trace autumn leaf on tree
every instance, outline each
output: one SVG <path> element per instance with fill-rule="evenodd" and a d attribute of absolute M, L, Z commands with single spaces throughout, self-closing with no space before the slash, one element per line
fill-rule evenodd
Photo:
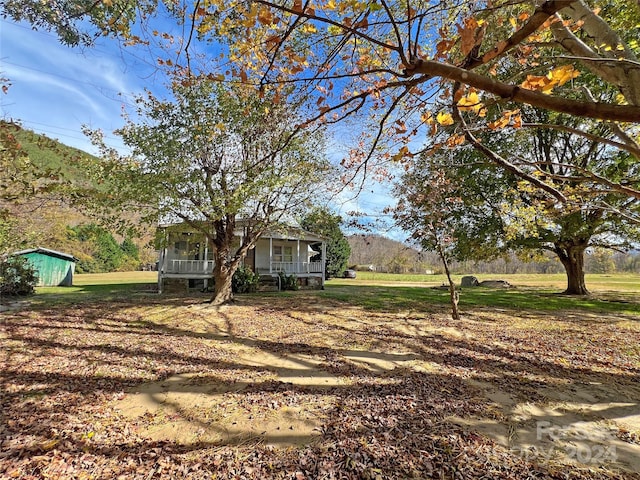
<path fill-rule="evenodd" d="M 436 117 L 437 122 L 441 125 L 444 126 L 448 126 L 453 124 L 454 120 L 451 114 L 444 112 L 439 112 Z"/>
<path fill-rule="evenodd" d="M 561 86 L 580 75 L 579 71 L 575 70 L 573 66 L 569 65 L 565 65 L 554 69 L 545 76 L 538 76 L 528 75 L 526 80 L 521 85 L 524 89 L 539 91 L 548 94 L 557 86 Z"/>
<path fill-rule="evenodd" d="M 506 127 L 510 124 L 515 128 L 520 128 L 522 123 L 519 109 L 514 110 L 508 110 L 504 112 L 501 117 L 494 121 L 489 123 L 488 127 L 493 130 L 498 130 L 502 129 Z"/>
<path fill-rule="evenodd" d="M 458 107 L 461 111 L 471 111 L 483 118 L 486 114 L 486 109 L 484 105 L 480 100 L 478 93 L 475 91 L 473 91 L 467 95 L 462 97 L 457 103 Z"/>
<path fill-rule="evenodd" d="M 468 54 L 472 51 L 474 47 L 480 43 L 482 39 L 482 30 L 478 30 L 484 25 L 484 21 L 478 21 L 473 18 L 468 18 L 464 20 L 463 25 L 458 24 L 457 26 L 460 37 L 462 54 L 466 56 Z"/>

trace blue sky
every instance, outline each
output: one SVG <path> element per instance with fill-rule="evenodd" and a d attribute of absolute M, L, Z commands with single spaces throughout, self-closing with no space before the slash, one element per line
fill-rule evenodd
<path fill-rule="evenodd" d="M 98 153 L 81 131 L 83 125 L 104 131 L 108 144 L 126 154 L 127 150 L 112 132 L 123 125 L 122 111 L 133 112 L 132 98 L 147 88 L 157 93 L 164 90 L 162 77 L 150 61 L 135 49 L 122 49 L 109 39 L 100 39 L 94 48 L 72 48 L 61 45 L 54 34 L 44 31 L 33 31 L 29 25 L 0 20 L 0 74 L 10 80 L 11 85 L 7 93 L 0 96 L 2 118 L 20 121 L 24 127 L 91 153 Z M 354 198 L 353 192 L 345 191 L 333 202 L 334 209 L 345 217 L 348 211 L 363 211 L 376 215 L 392 202 L 386 186 L 369 181 L 358 198 Z M 334 141 L 331 156 L 339 161 L 348 149 L 348 139 L 336 137 Z M 399 239 L 403 237 L 402 233 L 394 232 L 387 235 Z"/>
<path fill-rule="evenodd" d="M 130 109 L 133 94 L 142 92 L 145 86 L 153 86 L 153 68 L 125 51 L 121 51 L 116 45 L 103 41 L 94 48 L 72 48 L 61 45 L 56 36 L 45 31 L 33 31 L 29 26 L 1 20 L 0 28 L 0 56 L 2 76 L 8 78 L 11 84 L 8 91 L 1 98 L 2 118 L 20 121 L 24 127 L 57 139 L 64 143 L 95 153 L 94 149 L 81 130 L 83 125 L 104 130 L 109 144 L 121 149 L 123 145 L 111 132 L 123 124 L 121 113 L 124 107 Z"/>

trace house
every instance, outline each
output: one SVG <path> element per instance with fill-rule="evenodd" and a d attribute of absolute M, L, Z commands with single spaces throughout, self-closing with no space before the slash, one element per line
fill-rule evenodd
<path fill-rule="evenodd" d="M 27 259 L 28 263 L 37 271 L 38 279 L 37 286 L 72 286 L 73 282 L 73 276 L 77 259 L 72 255 L 40 247 L 37 248 L 24 250 L 13 253 L 12 256 L 21 256 Z"/>
<path fill-rule="evenodd" d="M 299 288 L 324 288 L 325 274 L 326 238 L 298 228 L 288 227 L 280 227 L 263 234 L 244 259 L 244 266 L 259 274 L 262 285 L 272 285 L 274 290 L 279 289 L 280 271 L 289 276 L 295 274 Z M 214 257 L 212 249 L 208 244 L 202 232 L 184 223 L 160 225 L 158 231 L 163 247 L 159 252 L 158 273 L 158 288 L 161 293 L 169 289 L 209 288 L 213 280 Z M 243 224 L 239 220 L 235 234 L 235 247 L 239 246 L 243 233 Z"/>

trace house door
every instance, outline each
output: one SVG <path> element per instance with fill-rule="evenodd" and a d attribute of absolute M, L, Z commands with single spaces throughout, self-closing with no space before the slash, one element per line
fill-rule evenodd
<path fill-rule="evenodd" d="M 255 247 L 248 251 L 244 261 L 244 265 L 249 268 L 253 271 L 255 272 Z"/>

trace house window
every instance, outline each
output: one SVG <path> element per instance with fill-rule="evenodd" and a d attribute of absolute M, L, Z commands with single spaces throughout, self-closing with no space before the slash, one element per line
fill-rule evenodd
<path fill-rule="evenodd" d="M 185 241 L 176 241 L 174 245 L 174 255 L 178 255 L 186 253 L 187 249 L 187 242 Z"/>
<path fill-rule="evenodd" d="M 273 245 L 273 262 L 293 262 L 293 247 L 289 246 Z"/>

